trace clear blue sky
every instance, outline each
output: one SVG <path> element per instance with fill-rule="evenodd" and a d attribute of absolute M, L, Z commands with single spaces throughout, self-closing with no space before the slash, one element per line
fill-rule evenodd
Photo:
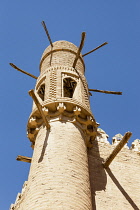
<path fill-rule="evenodd" d="M 0 94 L 1 98 L 0 105 L 1 126 L 0 139 L 0 158 L 1 162 L 0 181 L 0 210 L 8 210 L 11 203 L 15 201 L 17 193 L 20 192 L 24 181 L 27 180 L 29 165 L 30 164 L 16 161 L 16 155 L 32 156 L 32 151 L 29 141 L 26 136 L 26 124 L 31 111 L 32 101 L 27 91 L 34 88 L 35 80 L 13 69 L 9 66 L 9 62 L 12 62 L 21 68 L 37 76 L 39 75 L 39 64 L 42 53 L 49 43 L 40 22 L 44 20 L 46 23 L 53 41 L 62 40 L 67 40 L 79 46 L 82 31 L 86 32 L 86 38 L 85 45 L 82 52 L 85 53 L 90 50 L 108 40 L 109 44 L 95 52 L 85 57 L 86 71 L 86 75 L 88 82 L 90 88 L 105 90 L 123 91 L 123 96 L 108 95 L 99 93 L 93 93 L 91 100 L 91 107 L 96 120 L 106 132 L 110 136 L 109 140 L 111 141 L 111 137 L 118 133 L 124 134 L 127 131 L 131 131 L 133 135 L 130 140 L 129 146 L 133 140 L 140 137 L 140 41 L 140 1 L 124 0 L 119 0 L 115 1 L 109 0 L 90 0 L 86 1 L 82 0 L 66 1 L 67 0 L 17 1 L 1 0 L 0 13 L 0 69 L 1 73 L 0 80 Z"/>

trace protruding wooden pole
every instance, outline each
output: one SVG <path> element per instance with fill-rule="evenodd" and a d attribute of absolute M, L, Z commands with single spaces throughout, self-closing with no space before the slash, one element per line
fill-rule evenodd
<path fill-rule="evenodd" d="M 108 167 L 113 160 L 123 147 L 128 141 L 129 139 L 132 135 L 132 133 L 131 132 L 127 132 L 127 134 L 126 132 L 122 139 L 119 143 L 114 149 L 112 152 L 103 164 L 104 168 L 108 168 Z"/>
<path fill-rule="evenodd" d="M 89 91 L 99 92 L 102 93 L 111 94 L 122 95 L 122 92 L 110 91 L 103 90 L 93 89 L 89 89 Z"/>
<path fill-rule="evenodd" d="M 92 50 L 82 55 L 82 57 L 83 57 L 91 53 L 104 46 L 107 44 L 108 44 L 108 42 L 104 42 L 104 43 Z"/>
<path fill-rule="evenodd" d="M 50 126 L 42 110 L 42 107 L 39 102 L 35 94 L 34 95 L 34 90 L 31 90 L 28 92 L 30 96 L 31 96 L 35 103 L 40 113 L 45 124 L 48 129 L 50 128 Z"/>
<path fill-rule="evenodd" d="M 35 76 L 19 68 L 15 65 L 13 63 L 9 63 L 12 67 L 21 72 L 35 79 L 39 78 Z"/>
<path fill-rule="evenodd" d="M 81 38 L 81 42 L 76 55 L 73 65 L 73 68 L 75 68 L 77 61 L 80 55 L 80 53 L 84 45 L 84 42 L 86 34 L 85 32 L 82 32 Z"/>
<path fill-rule="evenodd" d="M 46 25 L 44 21 L 41 22 L 45 31 L 49 41 L 51 45 L 52 48 L 53 46 L 53 45 L 48 31 Z"/>
<path fill-rule="evenodd" d="M 16 159 L 17 161 L 21 161 L 31 163 L 32 158 L 24 156 L 18 155 Z"/>

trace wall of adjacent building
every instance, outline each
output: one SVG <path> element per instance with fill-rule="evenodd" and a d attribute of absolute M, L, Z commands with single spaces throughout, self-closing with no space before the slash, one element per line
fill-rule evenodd
<path fill-rule="evenodd" d="M 93 148 L 88 150 L 89 162 L 89 168 L 91 187 L 92 194 L 93 210 L 139 210 L 140 208 L 140 152 L 133 151 L 127 148 L 123 148 L 116 157 L 110 165 L 108 169 L 104 169 L 102 164 L 104 160 L 108 157 L 115 146 L 105 143 L 98 141 L 94 141 L 94 145 Z"/>

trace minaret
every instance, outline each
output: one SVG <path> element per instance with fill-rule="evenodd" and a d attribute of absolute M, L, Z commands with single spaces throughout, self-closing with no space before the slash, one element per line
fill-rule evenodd
<path fill-rule="evenodd" d="M 31 142 L 33 150 L 33 154 L 31 162 L 31 166 L 28 179 L 17 203 L 10 208 L 12 209 L 17 210 L 55 210 L 59 209 L 70 210 L 74 209 L 81 210 L 91 210 L 92 206 L 90 185 L 89 176 L 87 152 L 87 147 L 90 147 L 93 140 L 95 139 L 97 131 L 97 125 L 90 109 L 89 98 L 89 92 L 87 83 L 84 75 L 85 69 L 84 61 L 81 53 L 74 62 L 78 51 L 78 47 L 67 41 L 58 41 L 53 43 L 53 48 L 51 45 L 45 49 L 40 62 L 40 75 L 37 80 L 34 92 L 48 124 L 47 127 L 35 103 L 33 101 L 33 108 L 27 124 L 28 137 Z"/>

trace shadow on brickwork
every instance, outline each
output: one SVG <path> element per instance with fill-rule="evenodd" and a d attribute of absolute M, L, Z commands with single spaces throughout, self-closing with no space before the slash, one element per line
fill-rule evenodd
<path fill-rule="evenodd" d="M 119 182 L 114 175 L 110 169 L 111 168 L 107 168 L 106 171 L 114 183 L 121 192 L 123 195 L 133 208 L 135 210 L 140 210 L 131 198 L 120 184 Z"/>
<path fill-rule="evenodd" d="M 48 129 L 46 132 L 46 136 L 44 142 L 41 154 L 39 159 L 38 162 L 39 163 L 42 161 L 45 153 L 48 141 L 48 139 L 50 131 Z"/>
<path fill-rule="evenodd" d="M 96 191 L 101 191 L 106 189 L 107 179 L 106 172 L 105 174 L 105 169 L 104 169 L 102 164 L 103 160 L 100 156 L 98 144 L 99 143 L 95 140 L 93 143 L 93 148 L 89 149 L 88 152 L 88 157 L 89 169 L 90 183 L 91 187 L 92 201 L 92 209 L 95 210 L 96 210 L 96 200 L 95 202 Z"/>

